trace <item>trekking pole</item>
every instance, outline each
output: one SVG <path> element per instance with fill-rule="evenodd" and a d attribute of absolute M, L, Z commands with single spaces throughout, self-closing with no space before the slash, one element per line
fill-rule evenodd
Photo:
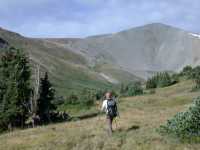
<path fill-rule="evenodd" d="M 98 114 L 98 121 L 100 121 L 100 117 L 101 113 L 100 102 L 97 106 Z"/>
<path fill-rule="evenodd" d="M 115 117 L 114 121 L 115 119 L 116 129 L 118 128 L 116 118 Z"/>

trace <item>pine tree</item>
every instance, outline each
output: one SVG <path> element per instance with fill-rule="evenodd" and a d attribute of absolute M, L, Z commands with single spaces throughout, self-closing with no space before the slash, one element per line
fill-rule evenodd
<path fill-rule="evenodd" d="M 148 79 L 146 83 L 146 89 L 150 89 L 160 87 L 164 87 L 172 85 L 172 80 L 170 75 L 168 74 L 170 73 L 165 72 L 161 72 L 159 73 L 158 73 L 154 76 Z"/>
<path fill-rule="evenodd" d="M 46 71 L 44 78 L 41 78 L 40 85 L 39 93 L 38 106 L 38 112 L 37 112 L 40 117 L 40 119 L 42 122 L 43 123 L 47 123 L 51 121 L 50 116 L 50 112 L 56 109 L 56 108 L 52 101 L 54 100 L 55 92 L 55 91 L 52 86 L 52 85 L 49 80 L 48 75 L 48 74 Z"/>
<path fill-rule="evenodd" d="M 191 78 L 195 81 L 196 85 L 196 87 L 194 88 L 199 89 L 200 87 L 200 66 L 198 66 L 194 68 L 191 74 Z"/>
<path fill-rule="evenodd" d="M 158 79 L 157 86 L 160 87 L 164 87 L 172 85 L 171 84 L 171 79 L 170 75 L 166 72 L 162 72 L 164 73 L 159 73 L 158 75 Z"/>
<path fill-rule="evenodd" d="M 0 126 L 5 129 L 6 129 L 8 125 L 11 126 L 17 126 L 21 125 L 23 127 L 26 117 L 27 117 L 28 109 L 27 109 L 30 97 L 30 76 L 31 74 L 28 59 L 23 52 L 19 50 L 14 48 L 9 48 L 11 49 L 5 50 L 5 51 L 1 58 L 0 72 L 1 76 L 0 81 L 1 82 L 0 93 L 1 98 L 0 103 Z"/>
<path fill-rule="evenodd" d="M 153 78 L 149 78 L 146 83 L 146 89 L 152 89 L 157 87 L 157 85 L 155 77 L 151 77 Z"/>
<path fill-rule="evenodd" d="M 181 76 L 185 76 L 187 79 L 191 79 L 192 75 L 193 68 L 190 66 L 185 66 L 180 74 Z"/>

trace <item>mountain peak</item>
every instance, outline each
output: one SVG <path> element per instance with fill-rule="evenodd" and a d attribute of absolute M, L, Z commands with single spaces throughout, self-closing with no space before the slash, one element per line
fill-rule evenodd
<path fill-rule="evenodd" d="M 144 25 L 146 26 L 170 26 L 168 25 L 163 23 L 157 22 L 148 24 Z"/>
<path fill-rule="evenodd" d="M 167 24 L 161 23 L 152 23 L 150 24 L 145 25 L 140 27 L 143 28 L 158 29 L 156 30 L 160 29 L 164 29 L 162 30 L 169 29 L 179 30 L 179 31 L 183 29 L 181 29 Z"/>

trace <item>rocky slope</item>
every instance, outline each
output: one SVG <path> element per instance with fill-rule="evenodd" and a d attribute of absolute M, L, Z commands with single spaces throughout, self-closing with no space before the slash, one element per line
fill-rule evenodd
<path fill-rule="evenodd" d="M 154 23 L 139 27 L 133 28 L 128 30 L 122 31 L 118 33 L 89 37 L 78 41 L 71 45 L 73 49 L 81 53 L 87 57 L 93 62 L 97 62 L 99 60 L 104 59 L 120 66 L 133 73 L 139 73 L 146 72 L 145 76 L 148 75 L 147 71 L 159 71 L 164 70 L 175 71 L 179 70 L 186 65 L 190 65 L 194 66 L 200 64 L 200 39 L 198 34 L 193 34 L 177 28 L 162 24 L 158 23 Z"/>

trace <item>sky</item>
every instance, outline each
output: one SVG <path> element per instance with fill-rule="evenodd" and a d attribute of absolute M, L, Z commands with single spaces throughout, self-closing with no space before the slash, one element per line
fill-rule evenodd
<path fill-rule="evenodd" d="M 167 24 L 189 31 L 196 33 L 200 33 L 200 0 L 0 0 L 0 27 L 17 32 L 25 36 L 32 37 L 84 37 L 92 35 L 111 33 L 117 32 L 123 30 L 156 22 Z"/>

